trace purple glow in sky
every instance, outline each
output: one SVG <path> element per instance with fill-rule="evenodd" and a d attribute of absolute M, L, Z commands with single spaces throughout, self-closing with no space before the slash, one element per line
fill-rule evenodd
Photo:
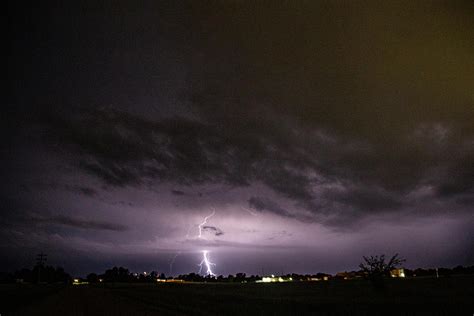
<path fill-rule="evenodd" d="M 36 253 L 45 252 L 53 265 L 60 265 L 76 275 L 122 265 L 134 271 L 155 271 L 176 274 L 199 271 L 199 264 L 207 254 L 214 274 L 315 273 L 357 269 L 363 255 L 401 253 L 410 268 L 474 264 L 473 204 L 474 200 L 474 5 L 470 1 L 425 3 L 401 2 L 283 2 L 175 1 L 135 5 L 123 0 L 100 5 L 96 3 L 50 5 L 43 3 L 34 8 L 9 6 L 10 32 L 8 58 L 9 88 L 2 118 L 2 201 L 0 226 L 1 272 L 33 264 Z"/>

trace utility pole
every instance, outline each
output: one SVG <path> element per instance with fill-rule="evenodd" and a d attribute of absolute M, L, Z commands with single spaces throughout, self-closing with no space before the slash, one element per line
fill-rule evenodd
<path fill-rule="evenodd" d="M 44 264 L 45 263 L 47 259 L 47 255 L 43 253 L 41 253 L 37 255 L 36 259 L 38 270 L 38 285 L 40 282 L 40 277 L 41 269 L 43 268 Z"/>

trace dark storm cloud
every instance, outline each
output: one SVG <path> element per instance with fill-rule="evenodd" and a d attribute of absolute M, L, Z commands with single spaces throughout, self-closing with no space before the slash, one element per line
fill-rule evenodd
<path fill-rule="evenodd" d="M 277 117 L 274 122 L 265 121 L 265 129 L 257 128 L 257 122 L 241 121 L 234 119 L 233 123 L 247 126 L 237 129 L 225 129 L 220 124 L 188 119 L 179 117 L 153 121 L 119 111 L 107 109 L 87 111 L 69 117 L 48 117 L 45 124 L 49 141 L 60 145 L 61 150 L 67 149 L 75 153 L 77 161 L 73 163 L 86 172 L 96 176 L 110 186 L 148 186 L 157 181 L 167 181 L 184 185 L 223 183 L 233 186 L 246 186 L 257 181 L 263 183 L 282 196 L 313 213 L 334 214 L 341 212 L 355 212 L 360 216 L 397 209 L 404 206 L 403 196 L 417 186 L 429 180 L 429 174 L 441 169 L 436 178 L 440 199 L 456 193 L 469 193 L 472 188 L 469 165 L 465 163 L 471 149 L 455 152 L 441 161 L 437 161 L 436 154 L 429 151 L 420 152 L 423 145 L 398 139 L 397 145 L 360 142 L 338 136 L 329 136 L 320 132 L 280 123 Z M 250 202 L 253 207 L 267 210 L 285 217 L 295 217 L 291 213 L 272 204 L 270 200 L 259 200 L 252 198 Z M 332 206 L 333 202 L 348 206 L 340 209 Z M 172 190 L 172 195 L 183 195 L 184 191 Z M 330 188 L 335 183 L 342 185 L 342 189 Z M 453 170 L 457 171 L 457 177 L 451 177 Z M 403 146 L 406 153 L 397 152 Z"/>
<path fill-rule="evenodd" d="M 295 219 L 299 221 L 309 223 L 317 221 L 317 214 L 321 212 L 318 206 L 314 205 L 310 205 L 308 210 L 314 214 L 311 216 L 307 216 L 309 215 L 299 213 L 291 212 L 283 208 L 276 202 L 264 197 L 260 197 L 252 196 L 248 201 L 249 207 L 259 212 L 264 212 L 264 211 L 280 216 L 287 218 Z"/>
<path fill-rule="evenodd" d="M 297 170 L 315 169 L 327 178 L 347 181 L 349 185 L 360 185 L 365 190 L 374 186 L 397 193 L 412 190 L 439 167 L 450 170 L 473 151 L 473 146 L 458 154 L 456 148 L 473 139 L 474 102 L 472 98 L 473 62 L 465 58 L 474 48 L 469 42 L 450 42 L 448 32 L 454 31 L 465 40 L 469 37 L 472 22 L 467 22 L 468 13 L 455 6 L 446 6 L 446 14 L 418 5 L 408 7 L 394 3 L 369 5 L 363 9 L 355 3 L 343 6 L 327 3 L 287 3 L 254 7 L 250 16 L 246 5 L 236 5 L 229 9 L 218 5 L 207 13 L 208 19 L 197 27 L 212 33 L 212 39 L 226 45 L 214 46 L 203 37 L 196 36 L 205 44 L 197 44 L 203 52 L 190 73 L 194 96 L 193 102 L 202 118 L 236 128 L 244 133 L 256 125 L 262 127 L 257 133 L 270 143 L 278 154 L 265 156 L 270 161 L 274 158 L 278 167 L 272 170 L 270 164 L 262 170 L 269 171 L 265 178 L 272 187 L 285 186 L 285 193 L 297 199 L 312 199 L 307 176 L 285 181 L 285 164 L 293 163 Z M 453 49 L 448 53 L 442 52 L 437 45 L 442 43 Z M 217 29 L 210 26 L 224 20 L 224 24 Z M 292 121 L 297 123 L 298 129 L 288 128 Z M 260 14 L 271 19 L 257 19 Z M 411 14 L 420 16 L 415 20 L 411 19 Z M 324 132 L 317 137 L 315 129 Z M 423 48 L 413 43 L 426 43 Z M 295 183 L 295 190 L 287 189 Z M 447 176 L 439 182 L 449 181 Z M 461 168 L 468 168 L 464 161 Z M 454 80 L 447 83 L 443 78 Z"/>
<path fill-rule="evenodd" d="M 215 236 L 220 236 L 224 234 L 224 232 L 220 229 L 214 226 L 210 226 L 206 225 L 208 226 L 202 226 L 202 228 L 204 231 L 208 231 L 212 232 Z"/>
<path fill-rule="evenodd" d="M 91 219 L 87 219 L 64 215 L 57 214 L 55 215 L 45 211 L 40 212 L 36 211 L 37 212 L 26 211 L 18 201 L 11 201 L 9 204 L 10 208 L 5 208 L 2 213 L 2 219 L 0 223 L 3 227 L 25 227 L 29 226 L 36 227 L 39 225 L 47 227 L 52 226 L 63 226 L 80 229 L 91 230 L 100 230 L 118 232 L 124 232 L 129 229 L 126 225 L 111 222 Z"/>
<path fill-rule="evenodd" d="M 361 186 L 357 186 L 357 187 L 342 191 L 332 190 L 327 192 L 325 197 L 326 199 L 336 201 L 350 207 L 352 207 L 361 213 L 367 213 L 400 208 L 403 204 L 399 195 L 390 192 L 384 191 L 379 188 L 368 188 Z"/>
<path fill-rule="evenodd" d="M 264 211 L 268 211 L 275 214 L 286 217 L 294 218 L 296 216 L 294 215 L 289 213 L 289 212 L 282 208 L 272 201 L 268 199 L 256 197 L 251 197 L 248 201 L 249 206 L 254 209 L 260 212 Z"/>
<path fill-rule="evenodd" d="M 449 174 L 445 174 L 446 179 L 438 184 L 437 189 L 437 195 L 441 197 L 452 197 L 458 195 L 474 195 L 474 157 L 473 152 L 466 152 L 462 160 L 456 162 L 456 164 L 449 170 Z"/>
<path fill-rule="evenodd" d="M 175 195 L 181 196 L 186 194 L 186 193 L 180 190 L 173 190 L 175 189 L 171 190 L 171 192 L 174 196 Z"/>
<path fill-rule="evenodd" d="M 66 185 L 65 188 L 73 192 L 76 192 L 85 196 L 92 197 L 94 197 L 98 195 L 98 193 L 94 188 L 83 186 L 76 186 Z"/>
<path fill-rule="evenodd" d="M 79 229 L 102 230 L 118 232 L 122 232 L 127 231 L 128 227 L 124 225 L 100 221 L 91 220 L 87 220 L 70 217 L 64 216 L 52 216 L 50 217 L 33 217 L 32 221 L 37 223 L 66 226 Z"/>
<path fill-rule="evenodd" d="M 407 253 L 411 264 L 472 263 L 472 235 L 474 136 L 474 1 L 466 1 L 150 1 L 141 3 L 121 1 L 38 2 L 31 8 L 21 3 L 7 4 L 7 86 L 0 121 L 0 169 L 2 173 L 0 243 L 3 259 L 57 248 L 58 257 L 67 257 L 71 262 L 89 260 L 95 256 L 108 263 L 125 254 L 139 267 L 144 261 L 130 253 L 182 252 L 217 247 L 210 257 L 227 273 L 241 272 L 242 263 L 248 261 L 254 274 L 267 264 L 279 272 L 281 264 L 312 273 L 320 261 L 334 272 L 350 268 L 366 253 L 392 250 Z M 195 238 L 199 225 L 212 208 L 217 211 L 206 223 L 206 239 Z M 190 256 L 190 272 L 202 258 Z M 150 260 L 153 271 L 163 257 Z M 225 265 L 224 252 L 233 253 Z"/>
<path fill-rule="evenodd" d="M 286 196 L 295 199 L 310 200 L 310 179 L 297 169 L 297 162 L 286 159 L 287 153 L 283 151 L 279 152 L 274 148 L 271 140 L 266 140 L 266 133 L 261 134 L 258 130 L 249 128 L 246 132 L 226 130 L 218 124 L 203 123 L 182 118 L 157 121 L 151 121 L 122 112 L 106 110 L 82 113 L 69 119 L 55 116 L 46 118 L 49 140 L 63 149 L 68 148 L 80 154 L 81 159 L 76 163 L 85 171 L 95 175 L 111 186 L 145 185 L 154 179 L 173 181 L 184 184 L 210 183 L 221 182 L 237 186 L 248 185 L 251 181 L 260 180 Z"/>
<path fill-rule="evenodd" d="M 55 181 L 49 182 L 37 182 L 26 184 L 21 184 L 19 188 L 22 191 L 26 193 L 31 193 L 37 190 L 46 190 L 50 189 L 57 190 L 64 190 L 78 194 L 90 197 L 94 197 L 98 196 L 98 191 L 91 187 L 80 185 L 62 184 Z"/>
<path fill-rule="evenodd" d="M 96 8 L 85 13 L 88 23 L 77 25 L 82 19 L 73 19 L 75 10 L 62 15 L 51 9 L 51 27 L 61 25 L 61 29 L 36 28 L 28 43 L 34 45 L 42 37 L 61 45 L 62 51 L 46 47 L 32 62 L 31 76 L 24 79 L 37 103 L 52 104 L 40 109 L 39 123 L 50 148 L 64 155 L 70 164 L 100 179 L 110 188 L 149 187 L 158 182 L 169 182 L 186 186 L 216 184 L 244 187 L 260 183 L 314 215 L 350 217 L 389 212 L 407 207 L 405 196 L 423 186 L 432 186 L 441 203 L 453 197 L 465 202 L 472 196 L 472 160 L 474 156 L 474 102 L 472 91 L 474 64 L 471 57 L 474 51 L 471 36 L 473 5 L 441 3 L 428 8 L 421 3 L 390 3 L 286 2 L 262 3 L 205 1 L 200 3 L 158 4 L 145 8 L 131 8 L 125 3 L 117 3 L 118 11 Z M 284 217 L 292 217 L 293 212 L 259 196 L 261 208 Z M 21 58 L 28 50 L 16 41 L 12 48 Z M 13 111 L 16 120 L 28 125 L 32 121 L 23 114 Z M 29 111 L 31 99 L 16 98 Z M 148 12 L 138 20 L 134 10 Z M 100 108 L 95 104 L 114 104 Z M 56 70 L 45 65 L 58 65 Z M 18 72 L 16 82 L 23 77 Z M 174 91 L 169 96 L 162 91 Z"/>

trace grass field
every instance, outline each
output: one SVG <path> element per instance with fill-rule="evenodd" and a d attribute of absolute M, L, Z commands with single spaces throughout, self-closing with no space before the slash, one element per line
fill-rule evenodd
<path fill-rule="evenodd" d="M 0 315 L 7 315 L 369 315 L 474 315 L 474 276 L 435 279 L 429 278 L 407 279 L 389 279 L 385 291 L 377 291 L 365 280 L 330 281 L 324 282 L 302 282 L 263 284 L 208 284 L 200 283 L 172 284 L 101 284 L 97 286 L 63 286 L 1 285 L 0 290 L 1 300 Z"/>

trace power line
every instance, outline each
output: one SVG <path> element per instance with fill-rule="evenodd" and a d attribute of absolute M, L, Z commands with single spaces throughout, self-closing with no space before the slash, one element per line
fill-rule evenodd
<path fill-rule="evenodd" d="M 41 269 L 43 268 L 44 264 L 47 260 L 47 255 L 43 253 L 41 253 L 37 255 L 36 259 L 38 270 L 38 283 L 40 283 Z"/>

